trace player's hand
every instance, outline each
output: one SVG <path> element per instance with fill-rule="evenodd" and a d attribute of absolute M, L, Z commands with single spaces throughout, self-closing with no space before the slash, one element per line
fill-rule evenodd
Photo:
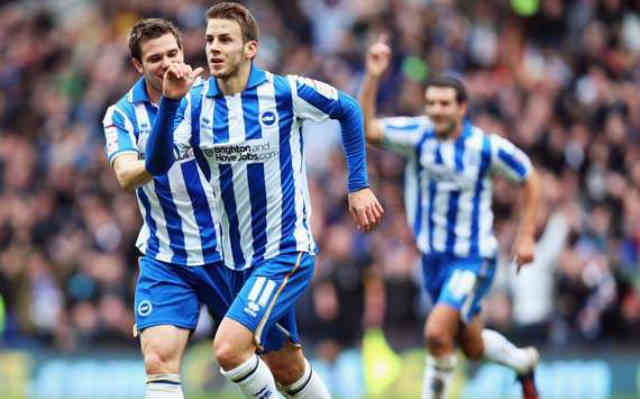
<path fill-rule="evenodd" d="M 173 99 L 180 99 L 186 95 L 197 78 L 203 73 L 204 69 L 200 66 L 194 70 L 188 64 L 180 63 L 172 63 L 165 72 L 163 79 L 163 96 Z"/>
<path fill-rule="evenodd" d="M 519 272 L 522 266 L 533 262 L 534 258 L 534 242 L 533 237 L 529 236 L 525 236 L 523 237 L 519 237 L 514 244 L 514 262 L 517 266 L 517 272 Z"/>
<path fill-rule="evenodd" d="M 384 210 L 374 194 L 369 188 L 367 188 L 348 194 L 349 211 L 355 222 L 358 228 L 366 232 L 372 231 L 381 221 Z"/>
<path fill-rule="evenodd" d="M 380 77 L 385 72 L 389 65 L 391 57 L 391 49 L 387 43 L 388 42 L 388 38 L 386 34 L 380 34 L 376 41 L 369 49 L 366 59 L 366 71 L 367 73 L 376 77 Z"/>

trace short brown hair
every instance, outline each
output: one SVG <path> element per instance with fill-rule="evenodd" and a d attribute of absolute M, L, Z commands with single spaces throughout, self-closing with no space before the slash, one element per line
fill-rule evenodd
<path fill-rule="evenodd" d="M 460 104 L 465 103 L 468 98 L 466 87 L 461 79 L 455 76 L 451 75 L 442 75 L 432 78 L 427 81 L 426 88 L 432 87 L 437 87 L 454 88 L 456 95 L 456 101 Z"/>
<path fill-rule="evenodd" d="M 177 27 L 169 20 L 158 18 L 145 18 L 137 21 L 131 29 L 129 36 L 129 47 L 131 57 L 141 61 L 141 46 L 142 42 L 160 37 L 168 33 L 173 34 L 180 49 L 182 50 L 181 33 Z"/>
<path fill-rule="evenodd" d="M 206 11 L 207 19 L 211 19 L 215 18 L 232 20 L 237 22 L 240 26 L 244 42 L 258 40 L 258 28 L 256 20 L 248 8 L 239 3 L 226 1 L 215 4 Z"/>

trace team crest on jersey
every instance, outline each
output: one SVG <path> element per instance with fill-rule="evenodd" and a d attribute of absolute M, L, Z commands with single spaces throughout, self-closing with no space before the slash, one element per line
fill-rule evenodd
<path fill-rule="evenodd" d="M 266 127 L 273 126 L 277 121 L 277 114 L 274 112 L 269 110 L 261 113 L 260 118 L 260 124 Z"/>
<path fill-rule="evenodd" d="M 153 308 L 151 302 L 148 300 L 143 300 L 138 304 L 137 308 L 137 312 L 139 316 L 143 317 L 147 316 L 151 313 Z"/>

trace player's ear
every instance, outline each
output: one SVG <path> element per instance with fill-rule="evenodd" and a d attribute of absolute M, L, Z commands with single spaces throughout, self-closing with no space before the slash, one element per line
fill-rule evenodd
<path fill-rule="evenodd" d="M 459 108 L 462 115 L 465 115 L 467 110 L 467 101 L 465 101 L 460 103 L 459 104 Z"/>
<path fill-rule="evenodd" d="M 253 59 L 256 55 L 257 54 L 258 42 L 254 40 L 251 40 L 246 43 L 244 47 L 245 55 L 248 59 Z"/>
<path fill-rule="evenodd" d="M 136 69 L 138 73 L 143 74 L 143 66 L 141 62 L 141 61 L 136 58 L 131 58 L 132 63 L 135 69 Z"/>

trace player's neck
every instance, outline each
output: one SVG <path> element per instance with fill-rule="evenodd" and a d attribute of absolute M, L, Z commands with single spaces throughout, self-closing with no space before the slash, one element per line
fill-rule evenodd
<path fill-rule="evenodd" d="M 146 90 L 149 100 L 154 104 L 159 104 L 160 99 L 162 95 L 162 93 L 156 90 L 152 87 L 152 85 L 147 82 L 145 82 Z"/>
<path fill-rule="evenodd" d="M 231 95 L 242 92 L 245 88 L 248 82 L 251 70 L 251 62 L 247 62 L 240 65 L 237 73 L 224 79 L 217 79 L 218 89 L 225 95 Z"/>
<path fill-rule="evenodd" d="M 458 122 L 454 128 L 447 132 L 443 132 L 442 134 L 438 135 L 437 136 L 438 139 L 445 141 L 454 141 L 458 139 L 461 135 L 463 130 L 464 124 L 463 122 Z"/>

